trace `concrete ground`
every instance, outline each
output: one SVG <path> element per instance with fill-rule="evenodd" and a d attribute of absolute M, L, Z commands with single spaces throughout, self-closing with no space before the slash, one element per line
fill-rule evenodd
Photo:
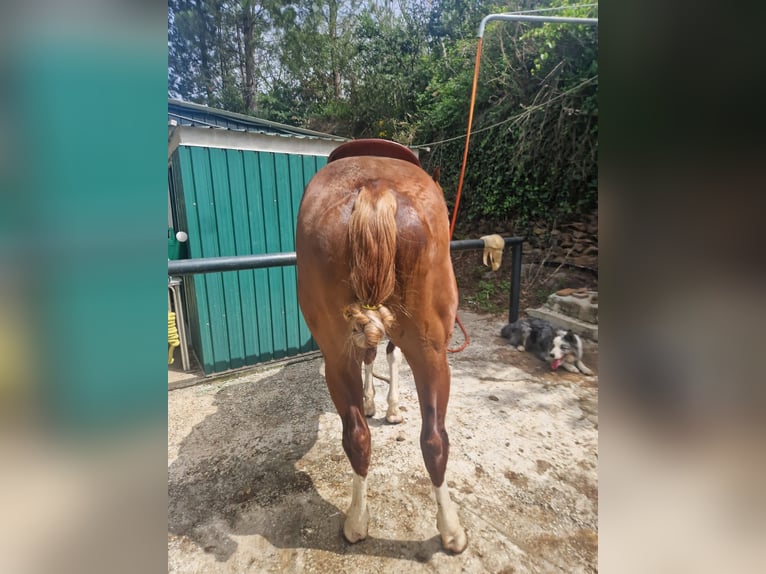
<path fill-rule="evenodd" d="M 387 383 L 376 380 L 378 414 L 369 420 L 372 433 L 372 464 L 367 484 L 371 517 L 368 539 L 355 545 L 346 544 L 340 533 L 344 513 L 350 501 L 351 469 L 341 447 L 341 425 L 319 373 L 320 358 L 253 371 L 230 378 L 168 392 L 168 470 L 169 486 L 168 571 L 181 573 L 254 572 L 456 573 L 597 572 L 598 378 L 551 371 L 534 356 L 513 350 L 498 336 L 504 317 L 460 313 L 473 341 L 465 351 L 450 356 L 453 389 L 446 421 L 452 447 L 446 477 L 470 542 L 464 553 L 454 556 L 442 551 L 435 522 L 435 503 L 419 450 L 420 419 L 413 379 L 405 362 L 401 369 L 401 403 L 405 421 L 399 425 L 387 425 L 384 420 Z M 597 372 L 597 349 L 589 344 L 584 363 Z M 387 372 L 383 349 L 376 360 L 376 371 Z"/>

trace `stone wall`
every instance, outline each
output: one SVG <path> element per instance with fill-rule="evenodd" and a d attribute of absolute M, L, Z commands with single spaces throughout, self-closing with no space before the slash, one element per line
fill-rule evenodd
<path fill-rule="evenodd" d="M 598 270 L 598 220 L 597 211 L 589 215 L 580 217 L 575 221 L 562 224 L 555 224 L 550 221 L 540 221 L 534 224 L 530 232 L 526 233 L 522 230 L 514 230 L 512 223 L 504 224 L 494 224 L 485 220 L 478 220 L 459 228 L 462 238 L 477 238 L 481 236 L 496 233 L 503 236 L 524 235 L 527 240 L 524 245 L 524 261 L 528 263 L 537 263 L 544 259 L 553 263 L 565 263 L 593 270 Z"/>
<path fill-rule="evenodd" d="M 551 224 L 547 222 L 538 222 L 527 237 L 527 241 L 524 247 L 524 260 L 537 262 L 546 259 L 550 262 L 558 263 L 562 262 L 594 270 L 598 270 L 598 224 L 597 215 L 595 213 L 579 221 L 567 223 L 551 228 Z"/>

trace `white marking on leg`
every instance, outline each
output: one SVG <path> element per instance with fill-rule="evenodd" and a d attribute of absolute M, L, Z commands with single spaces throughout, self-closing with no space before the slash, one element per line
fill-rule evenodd
<path fill-rule="evenodd" d="M 370 365 L 364 364 L 364 416 L 371 417 L 375 415 L 375 390 L 373 382 L 373 363 L 368 364 Z"/>
<path fill-rule="evenodd" d="M 570 363 L 565 361 L 566 362 L 562 362 L 561 366 L 565 368 L 567 371 L 578 374 L 580 373 L 578 369 L 574 365 Z"/>
<path fill-rule="evenodd" d="M 367 505 L 367 498 L 366 479 L 354 473 L 352 488 L 352 499 L 351 504 L 347 512 L 343 528 L 343 532 L 344 536 L 348 542 L 355 543 L 367 537 L 369 520 L 369 513 Z"/>
<path fill-rule="evenodd" d="M 464 530 L 460 523 L 456 507 L 450 497 L 448 488 L 446 481 L 439 487 L 433 487 L 437 503 L 437 528 L 441 536 L 442 544 L 444 548 L 453 552 L 458 553 L 462 552 L 467 545 L 467 538 Z"/>
<path fill-rule="evenodd" d="M 391 354 L 387 354 L 387 361 L 389 365 L 389 390 L 387 398 L 388 406 L 386 417 L 387 422 L 391 424 L 397 424 L 403 422 L 403 417 L 399 409 L 399 370 L 402 360 L 400 349 L 395 347 Z"/>
<path fill-rule="evenodd" d="M 576 364 L 579 369 L 583 374 L 588 375 L 593 375 L 593 372 L 586 366 L 584 364 L 581 360 L 578 360 Z"/>

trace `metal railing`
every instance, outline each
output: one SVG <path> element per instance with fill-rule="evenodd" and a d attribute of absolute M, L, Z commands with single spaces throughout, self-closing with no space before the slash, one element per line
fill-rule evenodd
<path fill-rule="evenodd" d="M 277 253 L 240 256 L 235 256 L 173 260 L 168 260 L 168 275 L 173 276 L 278 267 L 296 265 L 296 256 L 295 252 Z M 522 248 L 524 237 L 508 237 L 503 239 L 506 246 L 511 246 L 511 273 L 510 290 L 509 323 L 518 319 L 519 309 Z M 481 239 L 451 240 L 450 247 L 452 251 L 484 249 L 484 243 Z"/>

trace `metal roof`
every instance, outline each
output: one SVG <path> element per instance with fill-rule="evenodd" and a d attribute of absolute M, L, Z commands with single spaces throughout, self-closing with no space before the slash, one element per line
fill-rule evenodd
<path fill-rule="evenodd" d="M 212 108 L 202 105 L 169 98 L 168 103 L 168 120 L 176 125 L 209 128 L 215 128 L 235 131 L 261 133 L 261 134 L 323 139 L 341 142 L 350 139 L 334 135 L 301 128 L 228 111 Z"/>

